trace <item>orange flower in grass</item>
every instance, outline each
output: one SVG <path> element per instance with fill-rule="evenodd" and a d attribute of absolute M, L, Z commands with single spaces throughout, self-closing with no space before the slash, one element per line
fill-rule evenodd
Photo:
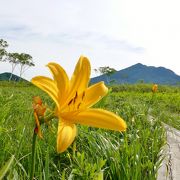
<path fill-rule="evenodd" d="M 153 93 L 157 92 L 158 88 L 158 85 L 156 84 L 155 83 L 152 87 L 152 91 Z"/>
<path fill-rule="evenodd" d="M 35 96 L 34 98 L 33 96 L 33 105 L 34 113 L 35 121 L 36 125 L 35 130 L 39 137 L 42 138 L 42 134 L 41 132 L 39 118 L 44 116 L 44 114 L 46 110 L 46 106 L 44 106 L 40 97 L 39 96 Z"/>
<path fill-rule="evenodd" d="M 126 131 L 126 124 L 123 119 L 111 112 L 101 109 L 90 108 L 107 94 L 108 90 L 103 81 L 88 87 L 88 85 L 90 78 L 90 73 L 91 69 L 89 60 L 85 57 L 81 56 L 76 66 L 73 74 L 70 81 L 64 69 L 59 65 L 55 63 L 50 63 L 47 65 L 53 75 L 53 79 L 47 77 L 41 76 L 34 77 L 31 82 L 49 94 L 56 104 L 57 108 L 57 115 L 59 119 L 57 137 L 57 152 L 62 152 L 66 150 L 72 143 L 77 133 L 77 129 L 75 124 L 79 124 L 119 131 Z"/>

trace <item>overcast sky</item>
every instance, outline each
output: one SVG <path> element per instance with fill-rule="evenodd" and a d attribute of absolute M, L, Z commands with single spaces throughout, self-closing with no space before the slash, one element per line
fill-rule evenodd
<path fill-rule="evenodd" d="M 70 76 L 80 55 L 87 56 L 91 62 L 92 69 L 102 66 L 109 66 L 119 70 L 140 62 L 142 64 L 154 66 L 163 66 L 173 71 L 180 76 L 180 0 L 28 0 L 0 0 L 0 38 L 8 41 L 9 45 L 8 52 L 28 53 L 33 56 L 35 67 L 29 69 L 24 75 L 25 79 L 30 79 L 34 76 L 39 75 L 50 75 L 45 65 L 49 62 L 53 61 L 57 62 L 63 66 L 67 71 Z M 10 71 L 11 67 L 9 63 L 0 63 L 0 73 Z M 96 75 L 92 70 L 92 76 Z M 15 73 L 18 74 L 18 67 Z"/>

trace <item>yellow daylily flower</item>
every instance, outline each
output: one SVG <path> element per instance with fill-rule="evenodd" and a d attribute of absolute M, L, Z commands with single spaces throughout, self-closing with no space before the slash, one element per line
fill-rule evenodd
<path fill-rule="evenodd" d="M 154 93 L 157 92 L 158 88 L 158 85 L 157 84 L 153 84 L 152 89 L 153 94 Z"/>
<path fill-rule="evenodd" d="M 75 124 L 80 124 L 95 127 L 102 128 L 119 131 L 125 131 L 127 126 L 123 119 L 111 112 L 102 109 L 94 108 L 90 108 L 107 94 L 108 90 L 103 81 L 88 87 L 88 85 L 90 78 L 90 73 L 91 69 L 89 60 L 85 57 L 81 56 L 76 66 L 73 74 L 70 80 L 64 69 L 58 64 L 52 62 L 47 65 L 53 75 L 53 79 L 47 77 L 41 76 L 34 77 L 31 82 L 47 93 L 53 99 L 56 104 L 57 108 L 57 115 L 59 119 L 57 137 L 57 152 L 61 153 L 65 151 L 72 143 L 77 133 L 77 129 Z"/>

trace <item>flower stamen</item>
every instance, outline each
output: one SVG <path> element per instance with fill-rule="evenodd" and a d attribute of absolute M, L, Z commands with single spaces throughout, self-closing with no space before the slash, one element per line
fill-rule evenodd
<path fill-rule="evenodd" d="M 73 100 L 73 103 L 74 105 L 78 96 L 77 90 L 75 96 Z"/>
<path fill-rule="evenodd" d="M 85 91 L 83 91 L 82 97 L 82 101 L 84 99 L 85 95 Z"/>
<path fill-rule="evenodd" d="M 71 99 L 68 104 L 69 107 L 71 103 L 72 103 L 73 99 Z"/>
<path fill-rule="evenodd" d="M 77 107 L 77 109 L 79 109 L 81 104 L 81 102 L 80 102 Z"/>

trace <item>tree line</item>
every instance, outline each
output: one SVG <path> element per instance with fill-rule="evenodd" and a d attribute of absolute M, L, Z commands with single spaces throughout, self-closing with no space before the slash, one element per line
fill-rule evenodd
<path fill-rule="evenodd" d="M 32 66 L 35 66 L 34 62 L 33 64 L 33 59 L 31 55 L 24 53 L 17 53 L 15 52 L 11 53 L 7 51 L 7 49 L 9 45 L 6 40 L 0 39 L 0 61 L 3 62 L 7 62 L 11 64 L 11 74 L 9 78 L 9 80 L 12 80 L 13 73 L 16 67 L 19 66 L 19 74 L 20 80 L 22 76 L 27 69 Z"/>
<path fill-rule="evenodd" d="M 108 83 L 112 83 L 116 80 L 111 80 L 111 76 L 116 72 L 117 72 L 117 70 L 108 66 L 103 66 L 105 67 L 99 67 L 98 69 L 94 69 L 95 73 L 100 73 L 100 75 L 105 75 L 106 77 L 107 83 L 110 84 Z"/>

